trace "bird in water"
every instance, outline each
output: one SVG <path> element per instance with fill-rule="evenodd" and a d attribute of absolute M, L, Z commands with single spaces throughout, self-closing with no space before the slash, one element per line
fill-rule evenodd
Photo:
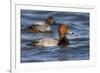
<path fill-rule="evenodd" d="M 67 37 L 66 37 L 69 31 L 69 27 L 68 26 L 64 24 L 60 24 L 58 28 L 59 40 L 57 45 L 61 47 L 67 47 L 65 46 L 69 45 L 69 41 L 68 41 Z"/>
<path fill-rule="evenodd" d="M 38 46 L 45 47 L 49 47 L 56 46 L 60 46 L 62 48 L 67 47 L 69 45 L 69 41 L 68 41 L 67 37 L 66 37 L 69 31 L 69 29 L 67 25 L 65 24 L 59 24 L 58 29 L 58 31 L 59 39 L 55 38 L 43 38 L 35 40 L 33 40 L 32 44 L 33 46 L 37 46 L 40 47 Z"/>
<path fill-rule="evenodd" d="M 32 33 L 37 32 L 35 33 L 40 32 L 51 32 L 52 28 L 51 30 L 51 25 L 52 25 L 56 24 L 53 17 L 51 16 L 50 16 L 44 21 L 39 21 L 32 24 L 32 25 L 27 28 L 28 32 L 34 32 Z"/>

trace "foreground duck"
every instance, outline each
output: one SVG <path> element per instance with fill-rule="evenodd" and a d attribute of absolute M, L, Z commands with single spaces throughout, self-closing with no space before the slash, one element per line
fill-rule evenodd
<path fill-rule="evenodd" d="M 52 16 L 50 16 L 44 21 L 42 21 L 36 22 L 30 26 L 29 26 L 27 30 L 30 32 L 50 32 L 51 30 L 51 25 L 54 24 L 55 24 L 54 19 Z"/>
<path fill-rule="evenodd" d="M 65 47 L 69 45 L 69 42 L 66 36 L 66 34 L 67 34 L 69 30 L 68 26 L 64 24 L 60 24 L 58 28 L 59 39 L 53 38 L 44 38 L 36 40 L 35 39 L 32 43 L 33 46 L 37 46 L 40 47 L 38 46 L 42 47 L 40 46 L 45 47 L 49 47 L 56 46 Z"/>

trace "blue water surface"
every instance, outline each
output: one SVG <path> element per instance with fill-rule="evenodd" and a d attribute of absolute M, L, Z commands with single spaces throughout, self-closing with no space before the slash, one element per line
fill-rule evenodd
<path fill-rule="evenodd" d="M 21 52 L 21 63 L 40 62 L 57 61 L 66 61 L 83 60 L 89 60 L 89 30 L 89 13 L 79 12 L 64 12 L 48 11 L 44 11 L 28 10 L 21 10 L 21 50 L 20 48 Z M 60 24 L 57 24 L 52 27 L 53 31 L 52 34 L 48 33 L 32 33 L 28 32 L 25 30 L 27 27 L 32 25 L 32 23 L 39 21 L 45 20 L 48 16 L 52 16 L 54 17 L 56 22 L 59 23 L 68 23 L 66 24 L 70 27 L 70 31 L 74 33 L 73 35 L 70 34 L 66 37 L 68 37 L 70 43 L 68 47 L 64 48 L 63 49 L 57 46 L 51 47 L 37 47 L 30 45 L 26 45 L 29 44 L 33 41 L 33 40 L 41 38 L 48 38 L 46 37 L 53 38 L 58 38 L 57 26 Z"/>

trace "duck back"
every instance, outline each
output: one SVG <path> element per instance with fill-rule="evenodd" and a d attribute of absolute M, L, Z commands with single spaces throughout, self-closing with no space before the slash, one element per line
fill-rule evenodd
<path fill-rule="evenodd" d="M 47 47 L 57 46 L 58 40 L 59 39 L 51 38 L 43 38 L 45 39 L 34 40 L 32 43 L 32 45 L 36 46 L 40 46 Z"/>

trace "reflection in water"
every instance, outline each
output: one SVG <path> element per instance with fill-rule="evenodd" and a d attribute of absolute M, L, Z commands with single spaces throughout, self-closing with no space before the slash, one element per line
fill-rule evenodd
<path fill-rule="evenodd" d="M 68 60 L 67 55 L 66 55 L 62 53 L 59 55 L 59 56 L 58 60 L 61 61 L 63 61 Z"/>

